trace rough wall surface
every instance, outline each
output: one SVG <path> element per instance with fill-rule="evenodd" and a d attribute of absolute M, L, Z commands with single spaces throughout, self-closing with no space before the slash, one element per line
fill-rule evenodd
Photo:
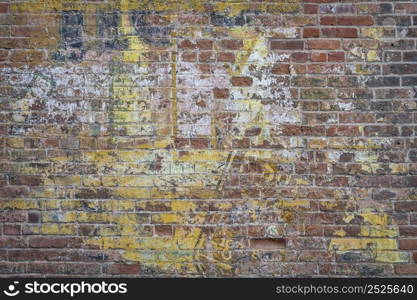
<path fill-rule="evenodd" d="M 225 1 L 191 0 L 93 0 L 89 1 L 51 0 L 0 1 L 0 275 L 132 276 L 417 276 L 417 89 L 417 5 L 416 1 L 310 0 L 243 0 Z"/>

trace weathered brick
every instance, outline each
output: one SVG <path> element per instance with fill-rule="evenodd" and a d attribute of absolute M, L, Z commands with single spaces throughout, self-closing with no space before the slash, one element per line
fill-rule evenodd
<path fill-rule="evenodd" d="M 235 54 L 231 52 L 219 52 L 217 55 L 217 61 L 220 62 L 227 62 L 234 63 L 235 61 Z"/>
<path fill-rule="evenodd" d="M 392 126 L 365 126 L 364 128 L 364 132 L 365 136 L 398 136 L 399 134 L 399 132 L 398 127 Z"/>
<path fill-rule="evenodd" d="M 358 36 L 357 29 L 355 28 L 323 28 L 322 31 L 322 33 L 324 37 L 339 38 L 355 38 Z"/>
<path fill-rule="evenodd" d="M 236 40 L 230 39 L 228 40 L 224 40 L 220 41 L 220 47 L 221 47 L 228 50 L 237 50 L 243 47 L 243 41 L 241 40 Z"/>
<path fill-rule="evenodd" d="M 250 244 L 251 249 L 270 250 L 275 250 L 283 248 L 285 248 L 286 244 L 286 243 L 285 239 L 277 238 L 257 238 L 255 239 L 250 239 L 249 245 Z"/>
<path fill-rule="evenodd" d="M 311 53 L 311 54 L 310 58 L 312 62 L 326 62 L 327 60 L 327 54 L 325 53 Z"/>
<path fill-rule="evenodd" d="M 400 226 L 399 228 L 399 232 L 400 236 L 404 236 L 417 237 L 417 226 Z"/>
<path fill-rule="evenodd" d="M 311 88 L 307 89 L 302 89 L 301 92 L 301 98 L 304 99 L 331 99 L 335 98 L 335 94 L 333 89 L 317 88 Z"/>
<path fill-rule="evenodd" d="M 6 235 L 20 235 L 21 233 L 21 225 L 19 224 L 4 224 L 3 227 L 3 233 Z"/>
<path fill-rule="evenodd" d="M 417 11 L 417 4 L 413 3 L 395 3 L 394 7 L 394 11 L 397 13 L 416 13 Z"/>
<path fill-rule="evenodd" d="M 308 59 L 308 54 L 303 52 L 296 52 L 291 54 L 291 61 L 298 63 L 303 63 L 307 61 Z"/>
<path fill-rule="evenodd" d="M 71 238 L 63 237 L 48 237 L 44 236 L 46 237 L 34 237 L 29 239 L 29 246 L 35 248 L 63 248 L 68 247 L 73 248 L 73 247 L 77 248 L 80 247 L 81 240 L 80 239 L 75 237 Z"/>
<path fill-rule="evenodd" d="M 394 77 L 390 76 L 382 77 L 371 76 L 367 78 L 366 84 L 370 87 L 382 87 L 399 86 L 400 84 L 400 78 L 398 77 Z"/>
<path fill-rule="evenodd" d="M 251 86 L 253 82 L 253 79 L 250 77 L 232 77 L 231 82 L 233 86 Z"/>
<path fill-rule="evenodd" d="M 345 61 L 345 53 L 343 52 L 329 52 L 328 55 L 328 61 L 331 62 L 341 62 Z"/>
<path fill-rule="evenodd" d="M 417 29 L 416 4 L 412 1 L 344 1 L 322 0 L 288 1 L 224 1 L 200 4 L 183 0 L 165 2 L 157 9 L 152 1 L 122 5 L 115 0 L 83 2 L 83 7 L 64 1 L 39 5 L 23 1 L 0 1 L 0 274 L 4 277 L 22 276 L 145 277 L 240 277 L 278 276 L 407 277 L 416 275 L 417 179 L 416 47 Z"/>
<path fill-rule="evenodd" d="M 274 66 L 271 71 L 272 74 L 280 75 L 281 74 L 289 74 L 290 72 L 290 65 L 288 64 L 279 64 L 275 66 Z"/>
<path fill-rule="evenodd" d="M 304 13 L 307 14 L 316 14 L 318 11 L 318 5 L 314 4 L 304 4 L 303 9 L 304 7 Z"/>
<path fill-rule="evenodd" d="M 214 98 L 219 99 L 224 99 L 229 97 L 229 89 L 223 88 L 222 89 L 218 88 L 214 88 L 213 91 Z"/>
<path fill-rule="evenodd" d="M 405 250 L 416 250 L 417 248 L 417 239 L 400 239 L 399 242 L 399 248 Z"/>

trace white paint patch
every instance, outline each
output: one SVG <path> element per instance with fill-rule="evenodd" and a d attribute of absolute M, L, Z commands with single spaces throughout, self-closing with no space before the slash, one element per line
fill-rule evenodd
<path fill-rule="evenodd" d="M 328 154 L 328 159 L 332 162 L 339 162 L 340 157 L 343 153 L 344 152 L 336 151 L 329 151 L 327 152 Z"/>
<path fill-rule="evenodd" d="M 338 103 L 338 105 L 339 109 L 345 111 L 349 111 L 354 109 L 354 107 L 353 103 L 349 102 L 350 103 L 342 102 L 340 103 Z"/>

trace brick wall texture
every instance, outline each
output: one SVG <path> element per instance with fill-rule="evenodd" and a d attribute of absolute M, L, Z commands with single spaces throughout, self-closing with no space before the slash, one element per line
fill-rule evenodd
<path fill-rule="evenodd" d="M 410 0 L 152 0 L 28 0 L 0 1 L 0 276 L 201 276 L 224 277 L 306 276 L 417 276 L 417 2 Z"/>

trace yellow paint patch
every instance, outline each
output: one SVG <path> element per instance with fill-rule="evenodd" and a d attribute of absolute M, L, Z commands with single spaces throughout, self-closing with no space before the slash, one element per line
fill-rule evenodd
<path fill-rule="evenodd" d="M 41 228 L 41 232 L 42 234 L 51 235 L 75 235 L 77 234 L 77 230 L 74 224 L 42 224 Z"/>
<path fill-rule="evenodd" d="M 340 251 L 363 250 L 373 246 L 380 250 L 393 250 L 397 249 L 397 241 L 394 239 L 377 239 L 379 238 L 370 239 L 348 238 L 337 238 L 330 241 L 329 249 L 336 249 Z"/>
<path fill-rule="evenodd" d="M 367 52 L 367 61 L 371 62 L 380 61 L 380 57 L 377 51 L 373 50 L 371 50 Z"/>
<path fill-rule="evenodd" d="M 336 236 L 342 237 L 346 236 L 346 232 L 342 229 L 340 229 L 335 231 L 332 233 Z"/>
<path fill-rule="evenodd" d="M 160 213 L 162 214 L 158 214 L 152 215 L 152 222 L 156 224 L 160 223 L 163 224 L 180 224 L 185 222 L 184 217 L 181 215 L 173 213 Z"/>
<path fill-rule="evenodd" d="M 171 205 L 172 211 L 177 212 L 190 211 L 194 211 L 196 207 L 196 203 L 195 202 L 180 200 L 177 201 L 175 200 L 171 202 Z"/>
<path fill-rule="evenodd" d="M 358 215 L 362 216 L 365 222 L 370 224 L 373 225 L 380 225 L 384 226 L 388 224 L 388 215 L 384 214 L 368 213 L 363 213 Z"/>
<path fill-rule="evenodd" d="M 361 230 L 359 234 L 360 236 L 367 237 L 394 237 L 398 236 L 398 230 L 397 228 L 382 226 L 361 226 Z"/>

